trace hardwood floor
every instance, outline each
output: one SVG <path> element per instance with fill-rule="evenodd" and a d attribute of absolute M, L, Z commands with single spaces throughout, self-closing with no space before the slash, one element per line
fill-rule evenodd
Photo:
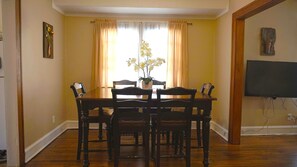
<path fill-rule="evenodd" d="M 209 156 L 210 162 L 210 167 L 276 167 L 280 166 L 285 167 L 297 167 L 297 135 L 293 136 L 244 136 L 241 140 L 241 145 L 230 145 L 212 130 L 210 137 L 210 152 Z M 25 167 L 82 167 L 82 161 L 76 161 L 77 130 L 68 130 L 60 136 L 45 149 L 29 162 Z M 90 167 L 112 167 L 113 163 L 108 161 L 107 152 L 94 152 L 89 153 Z M 202 149 L 193 148 L 191 151 L 191 167 L 203 167 L 202 161 L 203 153 Z M 185 160 L 181 158 L 161 158 L 161 167 L 176 167 L 185 166 Z M 133 167 L 144 166 L 144 159 L 120 159 L 120 167 L 127 167 L 125 166 Z M 130 147 L 122 149 L 121 155 L 133 151 L 136 153 L 142 153 L 141 148 Z M 102 143 L 91 143 L 89 148 L 100 147 L 106 150 L 106 142 Z M 163 145 L 163 153 L 171 149 L 171 148 Z M 92 138 L 96 137 L 96 131 L 92 129 L 91 134 Z M 154 161 L 150 160 L 150 167 L 154 167 Z M 192 146 L 196 146 L 196 140 L 192 140 Z M 132 141 L 132 138 L 127 140 L 127 142 Z"/>

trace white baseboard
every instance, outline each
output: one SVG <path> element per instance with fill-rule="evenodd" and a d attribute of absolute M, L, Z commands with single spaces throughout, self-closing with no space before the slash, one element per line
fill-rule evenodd
<path fill-rule="evenodd" d="M 69 129 L 78 129 L 78 121 L 75 121 L 69 120 L 64 122 L 51 131 L 35 142 L 31 145 L 26 148 L 25 149 L 25 162 L 27 163 L 29 161 L 41 151 L 54 140 L 64 132 Z M 91 124 L 90 127 L 90 129 L 98 129 L 98 124 Z M 105 125 L 103 125 L 103 130 L 105 127 Z"/>
<path fill-rule="evenodd" d="M 67 121 L 65 121 L 54 129 L 38 140 L 31 145 L 26 148 L 25 149 L 25 161 L 26 163 L 29 161 L 41 151 L 49 144 L 55 139 L 59 136 L 64 132 L 67 130 Z"/>
<path fill-rule="evenodd" d="M 224 128 L 220 125 L 213 121 L 211 121 L 210 124 L 210 129 L 211 129 L 217 133 L 219 135 L 225 140 L 228 141 L 228 130 Z"/>
<path fill-rule="evenodd" d="M 297 135 L 297 125 L 294 125 L 290 126 L 286 125 L 287 126 L 246 126 L 241 128 L 241 135 L 244 136 L 261 135 Z"/>
<path fill-rule="evenodd" d="M 215 122 L 214 121 L 210 121 L 210 129 L 212 129 L 214 131 L 224 139 L 227 141 L 228 139 L 228 130 L 224 128 Z M 196 129 L 196 121 L 192 121 L 191 129 Z M 202 124 L 200 127 L 202 128 Z"/>
<path fill-rule="evenodd" d="M 69 120 L 64 122 L 35 142 L 31 145 L 25 149 L 25 160 L 26 164 L 29 161 L 41 151 L 54 140 L 64 132 L 69 129 L 77 129 L 78 127 L 78 121 L 71 121 Z M 241 134 L 242 136 L 253 135 L 296 135 L 297 133 L 297 125 L 293 125 L 291 126 L 270 126 L 264 127 L 260 126 L 242 127 Z M 220 125 L 213 121 L 211 121 L 210 124 L 210 128 L 227 141 L 228 141 L 228 130 L 224 128 Z M 91 124 L 90 127 L 92 129 L 98 129 L 98 125 L 96 124 Z M 196 129 L 196 122 L 192 122 L 192 129 Z"/>
<path fill-rule="evenodd" d="M 241 136 L 251 136 L 270 135 L 297 135 L 297 125 L 290 125 L 292 126 L 287 125 L 285 126 L 247 126 L 241 127 Z M 211 121 L 211 129 L 227 141 L 228 141 L 228 130 L 224 128 L 215 122 L 213 121 Z"/>

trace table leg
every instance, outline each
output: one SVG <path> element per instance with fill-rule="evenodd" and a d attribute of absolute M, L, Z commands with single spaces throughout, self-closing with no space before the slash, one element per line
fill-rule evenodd
<path fill-rule="evenodd" d="M 84 154 L 83 167 L 87 167 L 89 166 L 88 151 L 88 132 L 89 128 L 88 119 L 87 112 L 89 111 L 83 111 L 82 119 L 83 123 L 83 150 Z"/>
<path fill-rule="evenodd" d="M 202 136 L 203 134 L 203 149 L 204 157 L 203 161 L 204 167 L 208 167 L 209 163 L 209 141 L 210 127 L 210 123 L 211 117 L 209 116 L 204 116 L 203 119 L 203 126 L 202 128 L 203 132 Z M 208 111 L 207 113 L 209 113 Z"/>
<path fill-rule="evenodd" d="M 103 139 L 102 124 L 103 123 L 99 123 L 99 136 L 98 134 L 99 141 L 102 141 Z M 99 109 L 99 115 L 102 116 L 103 114 L 103 109 L 101 106 Z"/>

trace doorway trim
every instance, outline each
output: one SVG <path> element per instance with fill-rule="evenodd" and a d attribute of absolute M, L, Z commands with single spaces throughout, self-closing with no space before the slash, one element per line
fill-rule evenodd
<path fill-rule="evenodd" d="M 235 12 L 232 16 L 232 48 L 231 71 L 230 94 L 230 101 L 229 108 L 230 106 L 229 119 L 229 127 L 228 142 L 232 144 L 240 144 L 241 125 L 243 88 L 244 84 L 243 85 L 244 59 L 244 37 L 245 19 L 255 15 L 286 0 L 256 0 Z"/>
<path fill-rule="evenodd" d="M 16 54 L 17 66 L 17 88 L 18 116 L 18 127 L 19 147 L 19 163 L 20 167 L 25 167 L 25 156 L 24 137 L 24 127 L 23 104 L 23 100 L 22 71 L 22 63 L 21 44 L 21 0 L 15 0 L 16 28 L 16 46 L 17 50 Z"/>

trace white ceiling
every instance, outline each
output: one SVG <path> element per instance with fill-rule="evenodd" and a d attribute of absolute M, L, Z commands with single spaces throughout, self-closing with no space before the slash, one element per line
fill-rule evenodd
<path fill-rule="evenodd" d="M 224 13 L 228 10 L 229 0 L 52 0 L 53 6 L 55 9 L 66 15 L 70 15 L 97 16 L 112 16 L 116 15 L 121 16 L 133 15 L 152 16 L 178 17 L 189 18 L 216 18 Z"/>

